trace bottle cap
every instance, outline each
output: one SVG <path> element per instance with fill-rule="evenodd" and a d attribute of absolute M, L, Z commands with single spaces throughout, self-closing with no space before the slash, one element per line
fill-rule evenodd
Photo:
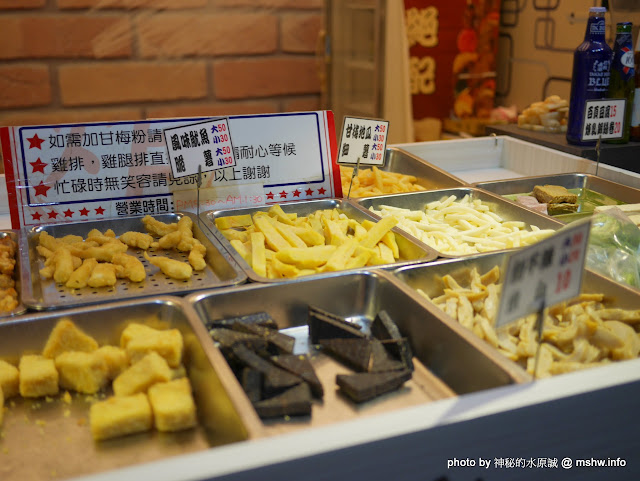
<path fill-rule="evenodd" d="M 589 11 L 591 12 L 602 13 L 606 13 L 607 11 L 606 7 L 590 7 Z"/>

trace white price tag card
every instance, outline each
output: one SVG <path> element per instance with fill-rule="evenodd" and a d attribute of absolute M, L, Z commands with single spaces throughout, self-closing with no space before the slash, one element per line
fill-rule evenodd
<path fill-rule="evenodd" d="M 582 140 L 613 139 L 622 138 L 624 130 L 624 122 L 626 99 L 606 99 L 604 100 L 590 100 L 586 101 L 585 108 L 584 122 L 582 136 Z"/>
<path fill-rule="evenodd" d="M 531 246 L 517 251 L 509 257 L 503 282 L 499 309 L 495 327 L 502 326 L 539 310 L 579 295 L 581 287 L 586 251 L 591 224 L 590 220 L 572 223 L 555 234 Z"/>
<path fill-rule="evenodd" d="M 337 163 L 357 163 L 360 156 L 360 165 L 384 165 L 389 122 L 380 120 L 362 118 L 344 117 L 341 139 L 338 154 L 339 152 Z"/>
<path fill-rule="evenodd" d="M 197 174 L 199 165 L 203 173 L 228 167 L 232 167 L 236 165 L 227 118 L 213 120 L 181 126 L 164 130 L 165 141 L 169 155 L 169 160 L 173 177 L 177 178 Z"/>

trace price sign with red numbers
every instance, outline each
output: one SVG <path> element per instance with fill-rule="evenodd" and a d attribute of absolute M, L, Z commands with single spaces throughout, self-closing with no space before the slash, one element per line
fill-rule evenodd
<path fill-rule="evenodd" d="M 496 327 L 504 325 L 547 307 L 579 295 L 581 289 L 585 258 L 591 223 L 588 219 L 584 221 L 574 222 L 560 230 L 555 234 L 533 245 L 516 252 L 509 257 L 503 282 Z"/>
<path fill-rule="evenodd" d="M 582 135 L 582 140 L 613 139 L 617 139 L 622 138 L 624 130 L 625 111 L 626 99 L 605 99 L 603 100 L 592 100 L 586 101 L 583 130 Z"/>
<path fill-rule="evenodd" d="M 348 163 L 357 164 L 360 157 L 360 165 L 383 165 L 384 163 L 389 125 L 389 122 L 380 120 L 349 117 L 344 117 L 342 133 L 338 154 L 338 163 Z"/>
<path fill-rule="evenodd" d="M 191 124 L 164 130 L 164 134 L 169 156 L 169 160 L 173 176 L 175 178 L 196 174 L 200 165 L 202 172 L 206 172 L 235 166 L 236 164 L 229 126 L 226 118 Z"/>

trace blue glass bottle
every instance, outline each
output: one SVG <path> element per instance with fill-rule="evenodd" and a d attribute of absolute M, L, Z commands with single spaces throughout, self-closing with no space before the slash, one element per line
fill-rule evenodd
<path fill-rule="evenodd" d="M 607 98 L 612 58 L 612 51 L 605 39 L 605 19 L 606 7 L 590 7 L 589 12 L 589 17 L 586 29 L 584 41 L 574 50 L 574 57 L 568 122 L 566 138 L 569 143 L 580 145 L 594 145 L 596 140 L 582 141 L 582 135 L 586 101 Z"/>

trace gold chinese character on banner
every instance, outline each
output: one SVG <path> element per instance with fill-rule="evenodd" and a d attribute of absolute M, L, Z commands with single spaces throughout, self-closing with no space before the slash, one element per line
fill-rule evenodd
<path fill-rule="evenodd" d="M 435 82 L 435 75 L 436 63 L 433 57 L 410 57 L 410 73 L 411 91 L 412 95 L 421 94 L 431 94 L 435 92 L 436 85 Z"/>
<path fill-rule="evenodd" d="M 438 45 L 438 34 L 439 24 L 438 15 L 439 13 L 436 7 L 431 6 L 423 9 L 411 8 L 406 11 L 406 21 L 407 35 L 410 47 L 416 44 L 419 44 L 425 47 L 434 47 Z"/>

